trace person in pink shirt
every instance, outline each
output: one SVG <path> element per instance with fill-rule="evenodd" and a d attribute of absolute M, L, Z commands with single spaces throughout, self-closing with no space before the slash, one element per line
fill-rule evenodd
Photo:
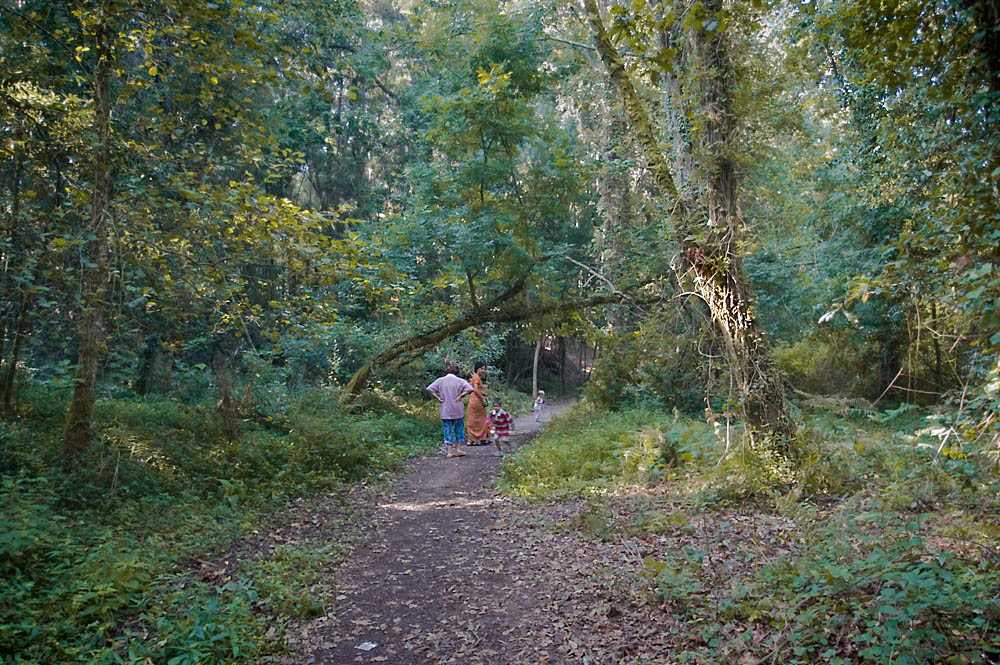
<path fill-rule="evenodd" d="M 440 415 L 442 422 L 447 458 L 467 455 L 460 449 L 465 440 L 465 431 L 464 420 L 465 408 L 462 400 L 465 395 L 472 393 L 474 389 L 470 383 L 458 375 L 457 365 L 449 364 L 445 375 L 437 378 L 426 389 L 440 401 Z"/>

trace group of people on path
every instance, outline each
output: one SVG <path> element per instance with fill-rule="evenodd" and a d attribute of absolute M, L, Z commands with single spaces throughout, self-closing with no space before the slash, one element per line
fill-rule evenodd
<path fill-rule="evenodd" d="M 486 362 L 476 362 L 472 376 L 468 381 L 458 375 L 459 371 L 457 365 L 449 363 L 445 374 L 427 386 L 427 390 L 439 400 L 444 439 L 445 453 L 446 458 L 465 456 L 462 446 L 467 442 L 471 445 L 486 445 L 491 438 L 500 456 L 505 452 L 505 444 L 514 426 L 514 417 L 502 407 L 502 399 L 496 395 L 492 400 L 493 409 L 487 413 L 487 401 L 483 385 L 483 375 L 486 369 Z M 541 419 L 544 391 L 539 390 L 533 408 L 537 421 Z M 466 395 L 470 395 L 467 411 L 463 401 Z"/>

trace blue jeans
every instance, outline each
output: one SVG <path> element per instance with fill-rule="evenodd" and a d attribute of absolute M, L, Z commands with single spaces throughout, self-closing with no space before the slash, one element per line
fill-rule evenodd
<path fill-rule="evenodd" d="M 442 419 L 442 423 L 444 435 L 444 443 L 447 445 L 465 444 L 465 434 L 464 417 L 454 419 Z"/>

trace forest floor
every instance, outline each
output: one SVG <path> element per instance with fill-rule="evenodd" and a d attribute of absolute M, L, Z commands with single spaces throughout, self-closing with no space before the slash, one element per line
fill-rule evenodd
<path fill-rule="evenodd" d="M 899 533 L 854 562 L 859 542 L 882 543 L 890 521 L 839 521 L 838 513 L 862 510 L 839 497 L 814 505 L 800 504 L 794 495 L 776 498 L 770 510 L 749 502 L 692 502 L 690 481 L 682 475 L 658 483 L 620 486 L 614 491 L 561 500 L 529 501 L 500 494 L 494 483 L 502 465 L 492 446 L 466 447 L 466 457 L 447 459 L 441 455 L 410 460 L 404 471 L 296 506 L 281 516 L 281 523 L 234 548 L 231 559 L 272 555 L 287 543 L 318 552 L 306 595 L 314 618 L 292 622 L 270 636 L 286 647 L 265 660 L 267 665 L 335 665 L 355 663 L 488 665 L 555 664 L 632 665 L 666 663 L 747 665 L 788 660 L 791 629 L 826 631 L 821 619 L 798 619 L 797 610 L 827 612 L 789 580 L 800 564 L 807 573 L 837 564 L 849 585 L 834 581 L 826 586 L 847 593 L 860 619 L 849 618 L 826 637 L 825 648 L 850 660 L 859 657 L 858 624 L 886 581 L 898 573 L 920 576 L 925 569 L 902 566 L 917 531 Z M 976 547 L 933 537 L 940 516 L 921 525 L 932 552 L 976 562 Z M 543 426 L 530 414 L 518 416 L 514 444 L 527 447 Z M 981 635 L 963 645 L 963 662 L 985 662 Z M 285 562 L 275 581 L 294 577 L 294 563 Z M 962 591 L 974 599 L 994 592 L 976 587 Z M 922 577 L 914 588 L 916 602 L 925 600 Z M 942 601 L 945 610 L 966 611 L 965 605 Z M 217 563 L 204 572 L 226 576 Z M 768 573 L 759 587 L 754 586 L 760 572 Z M 884 509 L 869 506 L 868 517 Z"/>
<path fill-rule="evenodd" d="M 502 464 L 493 446 L 465 447 L 468 456 L 450 459 L 439 456 L 414 459 L 405 471 L 378 487 L 359 487 L 349 501 L 360 508 L 352 515 L 351 526 L 362 535 L 338 565 L 326 570 L 325 615 L 288 628 L 289 652 L 272 660 L 283 665 L 359 663 L 417 664 L 611 663 L 641 657 L 635 650 L 643 643 L 643 662 L 666 662 L 665 651 L 656 652 L 655 628 L 646 617 L 618 605 L 609 575 L 601 573 L 621 566 L 622 551 L 596 540 L 582 540 L 562 528 L 580 513 L 582 503 L 529 503 L 501 496 L 492 484 Z M 529 414 L 517 417 L 514 443 L 526 446 L 557 408 L 547 410 L 541 425 Z"/>

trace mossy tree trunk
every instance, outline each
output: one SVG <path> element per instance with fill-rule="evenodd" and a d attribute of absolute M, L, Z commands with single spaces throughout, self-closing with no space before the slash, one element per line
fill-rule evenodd
<path fill-rule="evenodd" d="M 93 437 L 92 417 L 95 400 L 98 365 L 105 348 L 104 303 L 109 281 L 109 237 L 112 186 L 110 130 L 111 98 L 110 82 L 112 74 L 111 31 L 107 22 L 109 7 L 102 5 L 103 21 L 95 27 L 94 37 L 96 64 L 92 75 L 93 127 L 95 143 L 93 155 L 89 228 L 90 239 L 87 244 L 87 253 L 90 264 L 84 276 L 81 307 L 77 315 L 79 341 L 78 354 L 78 366 L 74 380 L 74 387 L 66 418 L 63 443 L 63 460 L 66 468 L 73 468 L 74 463 L 83 453 Z"/>
<path fill-rule="evenodd" d="M 797 432 L 787 404 L 783 379 L 771 359 L 770 349 L 755 316 L 752 291 L 744 275 L 739 253 L 743 226 L 737 199 L 739 188 L 733 160 L 734 115 L 731 106 L 733 75 L 724 34 L 721 30 L 700 33 L 692 40 L 695 59 L 703 69 L 704 139 L 699 154 L 715 163 L 702 164 L 704 195 L 689 204 L 681 198 L 669 164 L 659 144 L 653 122 L 605 28 L 595 0 L 583 0 L 598 51 L 611 77 L 619 86 L 643 164 L 649 170 L 661 192 L 669 201 L 675 235 L 681 250 L 681 274 L 692 279 L 696 291 L 705 302 L 725 340 L 730 366 L 742 400 L 745 421 L 751 436 L 772 435 L 779 437 L 781 452 L 788 452 L 787 441 Z M 707 12 L 717 12 L 721 7 L 720 0 L 708 0 L 702 4 Z"/>
<path fill-rule="evenodd" d="M 31 301 L 29 293 L 25 291 L 21 297 L 14 323 L 12 327 L 13 337 L 10 354 L 3 383 L 3 393 L 2 404 L 4 420 L 9 421 L 15 418 L 14 389 L 21 348 L 26 335 Z"/>
<path fill-rule="evenodd" d="M 544 335 L 540 333 L 536 340 L 532 365 L 532 396 L 537 396 L 539 388 L 538 385 L 538 367 L 540 354 L 544 339 Z"/>

